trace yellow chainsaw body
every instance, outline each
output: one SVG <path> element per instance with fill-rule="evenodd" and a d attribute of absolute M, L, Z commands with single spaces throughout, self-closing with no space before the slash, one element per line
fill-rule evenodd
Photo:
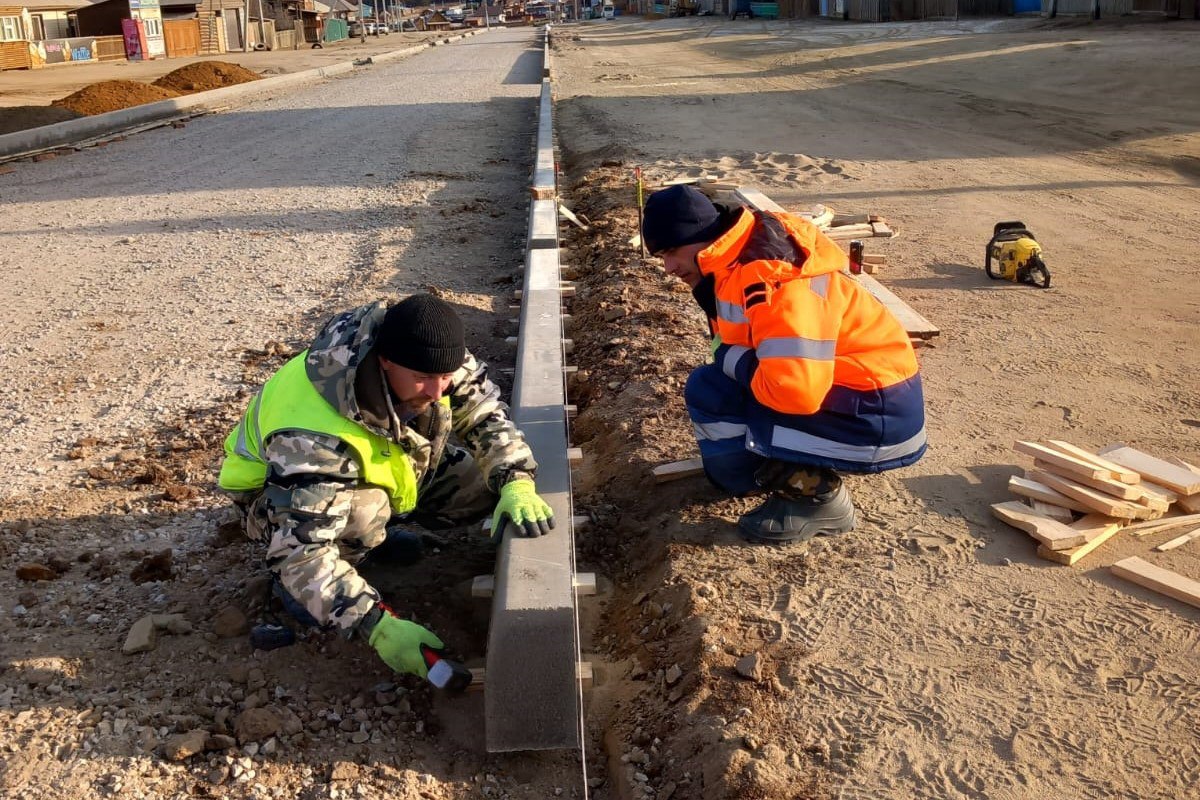
<path fill-rule="evenodd" d="M 1008 280 L 1014 281 L 1018 279 L 1018 272 L 1029 263 L 1031 258 L 1041 255 L 1042 250 L 1039 244 L 1033 239 L 1029 237 L 1021 237 L 1015 240 L 995 242 L 992 247 L 992 257 L 998 265 L 1000 276 Z"/>

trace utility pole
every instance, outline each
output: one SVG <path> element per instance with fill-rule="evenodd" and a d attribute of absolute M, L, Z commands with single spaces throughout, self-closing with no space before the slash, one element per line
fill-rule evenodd
<path fill-rule="evenodd" d="M 364 13 L 365 5 L 365 0 L 359 0 L 358 13 L 358 18 L 360 26 L 360 44 L 366 44 L 365 22 L 366 22 Z"/>

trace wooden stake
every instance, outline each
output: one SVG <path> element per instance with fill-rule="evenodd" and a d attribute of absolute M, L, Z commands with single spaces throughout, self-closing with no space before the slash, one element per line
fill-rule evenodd
<path fill-rule="evenodd" d="M 656 483 L 663 483 L 703 474 L 703 463 L 700 457 L 687 460 L 667 463 L 654 467 L 652 471 Z"/>

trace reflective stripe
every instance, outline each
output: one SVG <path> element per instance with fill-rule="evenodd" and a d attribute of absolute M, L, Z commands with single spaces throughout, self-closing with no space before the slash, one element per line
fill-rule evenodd
<path fill-rule="evenodd" d="M 699 423 L 694 421 L 694 430 L 697 440 L 718 441 L 744 437 L 746 433 L 746 425 L 739 423 L 717 421 L 719 422 Z"/>
<path fill-rule="evenodd" d="M 725 321 L 736 324 L 746 324 L 748 321 L 743 307 L 734 303 L 717 299 L 717 305 L 718 317 Z"/>
<path fill-rule="evenodd" d="M 792 357 L 830 361 L 835 358 L 836 350 L 836 340 L 822 340 L 803 337 L 767 338 L 757 346 L 756 353 L 760 359 Z"/>
<path fill-rule="evenodd" d="M 748 347 L 736 345 L 731 345 L 725 355 L 722 361 L 722 370 L 725 375 L 733 380 L 737 380 L 736 371 L 738 363 L 743 355 L 750 351 Z"/>
<path fill-rule="evenodd" d="M 810 279 L 809 284 L 810 289 L 816 294 L 823 299 L 827 298 L 830 279 L 830 275 L 826 273 L 817 276 Z"/>
<path fill-rule="evenodd" d="M 252 419 L 257 423 L 257 407 L 261 394 L 261 390 L 253 398 L 246 413 L 237 426 L 237 435 L 234 450 L 238 455 L 253 461 L 265 463 L 259 455 L 262 451 L 262 443 L 257 437 L 257 430 L 254 440 L 258 449 L 258 453 L 251 452 L 247 445 L 247 429 L 248 421 Z"/>
<path fill-rule="evenodd" d="M 920 450 L 926 443 L 926 431 L 924 427 L 914 436 L 903 442 L 891 445 L 851 445 L 819 437 L 797 430 L 777 425 L 772 430 L 772 446 L 785 448 L 796 452 L 862 463 L 874 463 L 888 461 L 910 455 Z"/>

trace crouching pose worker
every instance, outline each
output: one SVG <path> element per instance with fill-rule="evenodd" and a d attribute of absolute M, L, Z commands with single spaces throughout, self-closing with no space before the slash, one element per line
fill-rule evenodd
<path fill-rule="evenodd" d="M 708 478 L 720 488 L 740 497 L 761 488 L 769 493 L 764 502 L 739 520 L 739 533 L 753 541 L 783 544 L 851 530 L 855 523 L 854 506 L 838 472 L 874 473 L 915 463 L 926 451 L 923 393 L 915 354 L 903 326 L 870 294 L 844 272 L 848 257 L 809 221 L 794 216 L 718 206 L 693 187 L 680 184 L 650 195 L 644 209 L 643 234 L 648 250 L 663 259 L 665 272 L 686 282 L 709 319 L 714 361 L 692 371 L 684 393 Z"/>
<path fill-rule="evenodd" d="M 430 630 L 398 616 L 381 603 L 380 594 L 354 569 L 365 557 L 391 564 L 409 563 L 420 556 L 421 537 L 395 524 L 408 517 L 428 527 L 471 522 L 494 507 L 493 536 L 546 534 L 553 525 L 552 511 L 534 490 L 535 460 L 481 363 L 466 349 L 462 323 L 451 306 L 432 295 L 414 295 L 388 308 L 383 302 L 340 313 L 329 321 L 307 350 L 293 358 L 267 381 L 227 439 L 219 483 L 245 509 L 247 536 L 263 543 L 277 598 L 300 623 L 334 628 L 366 639 L 391 669 L 426 677 L 421 647 L 441 649 L 444 643 Z"/>

